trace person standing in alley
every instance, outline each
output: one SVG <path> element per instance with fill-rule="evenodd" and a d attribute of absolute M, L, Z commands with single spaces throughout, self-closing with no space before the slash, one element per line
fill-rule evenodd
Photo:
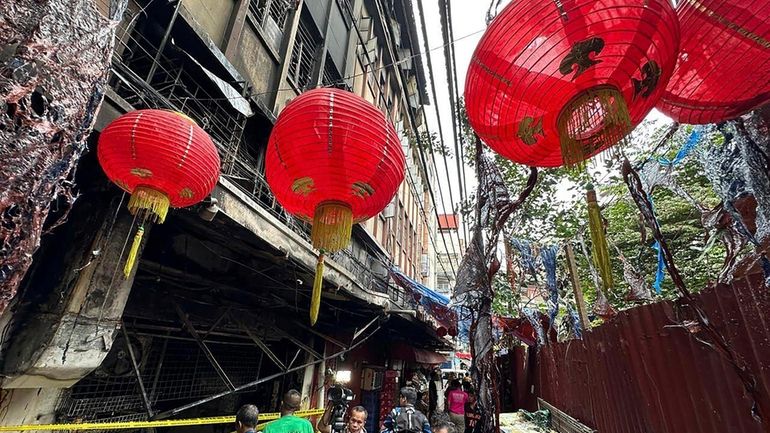
<path fill-rule="evenodd" d="M 444 422 L 440 422 L 434 426 L 433 427 L 433 432 L 436 433 L 455 433 L 457 432 L 456 428 L 453 423 L 452 423 L 448 421 L 442 421 Z"/>
<path fill-rule="evenodd" d="M 385 418 L 383 425 L 384 426 L 383 433 L 432 433 L 428 418 L 421 412 L 415 409 L 414 406 L 417 400 L 417 391 L 412 387 L 403 387 L 400 392 L 399 403 Z"/>
<path fill-rule="evenodd" d="M 356 406 L 351 409 L 347 418 L 347 422 L 342 432 L 343 433 L 367 433 L 367 432 L 364 426 L 368 417 L 368 412 L 363 406 Z M 333 405 L 329 403 L 323 416 L 319 420 L 316 425 L 318 432 L 323 433 L 332 433 L 331 423 L 334 421 L 331 418 Z"/>
<path fill-rule="evenodd" d="M 480 429 L 482 425 L 481 421 L 483 416 L 480 406 L 478 404 L 477 397 L 475 391 L 471 389 L 467 392 L 468 396 L 468 401 L 465 405 L 465 433 L 479 433 Z"/>
<path fill-rule="evenodd" d="M 263 431 L 265 433 L 314 433 L 313 425 L 306 419 L 295 416 L 294 413 L 299 410 L 301 402 L 301 395 L 297 390 L 291 389 L 285 393 L 283 399 L 280 410 L 281 418 L 268 424 Z"/>
<path fill-rule="evenodd" d="M 429 395 L 428 391 L 423 393 L 418 393 L 418 400 L 415 405 L 415 409 L 423 413 L 424 415 L 429 416 L 430 409 L 429 406 Z"/>
<path fill-rule="evenodd" d="M 433 417 L 439 412 L 444 411 L 444 400 L 443 385 L 441 377 L 441 370 L 437 368 L 433 371 L 429 385 L 429 417 Z"/>
<path fill-rule="evenodd" d="M 235 424 L 237 433 L 255 433 L 258 420 L 259 412 L 256 406 L 249 404 L 243 406 L 237 411 L 236 415 Z"/>
<path fill-rule="evenodd" d="M 446 404 L 450 419 L 456 426 L 465 426 L 465 421 L 464 417 L 465 411 L 465 405 L 468 400 L 468 395 L 462 388 L 460 380 L 454 379 L 451 383 L 447 393 Z"/>

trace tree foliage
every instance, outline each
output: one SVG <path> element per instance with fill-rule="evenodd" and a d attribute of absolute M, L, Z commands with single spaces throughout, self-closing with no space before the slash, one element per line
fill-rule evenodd
<path fill-rule="evenodd" d="M 607 156 L 598 156 L 582 171 L 572 171 L 562 168 L 542 170 L 539 182 L 529 199 L 511 219 L 506 229 L 507 237 L 525 239 L 541 245 L 572 242 L 575 247 L 578 272 L 589 310 L 597 298 L 589 267 L 589 263 L 576 240 L 582 235 L 590 250 L 585 190 L 589 182 L 597 189 L 603 216 L 607 221 L 607 237 L 609 242 L 615 286 L 604 295 L 617 310 L 629 307 L 633 304 L 625 299 L 630 287 L 623 277 L 623 267 L 617 252 L 621 252 L 642 275 L 651 291 L 657 265 L 657 252 L 651 247 L 654 241 L 650 231 L 642 225 L 639 212 L 620 174 L 621 152 L 638 168 L 642 163 L 658 164 L 658 157 L 672 158 L 690 135 L 692 127 L 682 127 L 671 136 L 671 124 L 664 121 L 653 121 L 642 124 L 624 146 Z M 657 217 L 680 270 L 689 289 L 697 292 L 719 273 L 725 251 L 719 243 L 708 243 L 707 231 L 702 224 L 700 211 L 685 199 L 662 187 L 657 187 L 652 194 Z M 677 183 L 705 208 L 710 209 L 720 204 L 697 159 L 692 155 L 675 167 L 673 175 Z M 529 299 L 522 291 L 527 285 L 543 286 L 543 278 L 538 281 L 518 275 L 519 287 L 511 288 L 506 269 L 499 271 L 495 281 L 496 296 L 494 307 L 498 314 L 517 316 L 519 307 Z M 515 194 L 526 182 L 528 168 L 496 156 L 496 161 L 511 191 Z M 473 161 L 471 150 L 474 136 L 466 120 L 463 126 L 466 161 Z M 678 296 L 667 274 L 657 299 L 672 299 Z M 721 137 L 710 136 L 700 142 L 700 146 L 718 145 Z M 566 275 L 565 257 L 559 255 L 560 278 Z M 571 286 L 562 287 L 561 297 L 571 298 Z M 467 218 L 471 218 L 469 202 L 463 206 Z M 464 107 L 459 105 L 460 118 L 465 120 Z"/>

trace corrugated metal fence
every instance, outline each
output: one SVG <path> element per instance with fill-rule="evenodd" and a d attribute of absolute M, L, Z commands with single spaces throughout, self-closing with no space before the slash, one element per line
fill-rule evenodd
<path fill-rule="evenodd" d="M 722 334 L 753 378 L 754 396 L 750 395 L 730 362 L 702 340 L 704 334 L 695 326 L 682 326 L 690 317 L 686 306 L 671 302 L 661 302 L 624 311 L 612 321 L 586 334 L 584 339 L 555 344 L 542 348 L 538 356 L 537 374 L 538 396 L 601 433 L 717 433 L 770 432 L 770 342 L 770 291 L 763 286 L 761 275 L 739 279 L 731 286 L 723 285 L 704 290 L 697 297 L 710 320 Z M 764 413 L 764 425 L 753 416 L 752 410 L 758 408 Z"/>

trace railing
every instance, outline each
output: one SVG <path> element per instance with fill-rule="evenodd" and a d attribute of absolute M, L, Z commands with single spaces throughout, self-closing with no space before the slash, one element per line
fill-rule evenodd
<path fill-rule="evenodd" d="M 250 0 L 249 5 L 250 18 L 261 30 L 271 48 L 277 53 L 280 49 L 280 45 L 284 35 L 284 28 L 292 6 L 289 0 Z"/>
<path fill-rule="evenodd" d="M 294 46 L 291 55 L 288 71 L 290 81 L 301 91 L 307 89 L 313 76 L 313 71 L 318 60 L 318 55 L 321 43 L 315 33 L 315 24 L 309 20 L 302 16 L 295 37 Z"/>

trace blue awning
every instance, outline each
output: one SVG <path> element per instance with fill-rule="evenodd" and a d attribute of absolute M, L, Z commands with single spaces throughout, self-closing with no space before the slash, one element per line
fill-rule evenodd
<path fill-rule="evenodd" d="M 409 289 L 442 305 L 448 306 L 450 302 L 449 298 L 423 285 L 404 274 L 396 267 L 391 267 L 390 271 L 396 283 L 404 288 Z"/>

